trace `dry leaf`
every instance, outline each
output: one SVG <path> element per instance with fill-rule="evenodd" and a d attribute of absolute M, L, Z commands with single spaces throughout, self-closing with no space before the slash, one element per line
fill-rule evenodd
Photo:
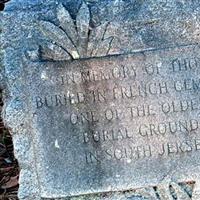
<path fill-rule="evenodd" d="M 0 172 L 2 173 L 9 172 L 9 171 L 14 169 L 14 167 L 7 167 L 3 168 L 0 168 Z"/>
<path fill-rule="evenodd" d="M 11 177 L 10 180 L 1 186 L 2 189 L 7 189 L 18 186 L 18 182 L 19 176 L 17 175 L 18 176 Z"/>

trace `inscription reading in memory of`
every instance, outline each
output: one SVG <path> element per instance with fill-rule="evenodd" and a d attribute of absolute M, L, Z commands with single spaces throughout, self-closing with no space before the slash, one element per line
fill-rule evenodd
<path fill-rule="evenodd" d="M 200 151 L 200 60 L 198 48 L 188 46 L 179 48 L 145 52 L 131 55 L 124 55 L 109 57 L 88 59 L 70 62 L 46 63 L 35 78 L 34 91 L 38 92 L 31 96 L 32 106 L 34 111 L 33 115 L 39 130 L 39 138 L 49 138 L 44 143 L 45 148 L 41 158 L 55 167 L 55 174 L 57 165 L 53 159 L 59 159 L 62 165 L 61 174 L 57 173 L 58 180 L 62 173 L 71 178 L 71 183 L 85 185 L 84 192 L 79 190 L 80 194 L 92 191 L 107 191 L 121 189 L 128 189 L 137 185 L 145 186 L 162 177 L 171 166 L 170 163 L 176 159 L 175 165 L 187 169 L 187 164 L 196 165 L 198 159 L 191 160 L 191 154 L 200 157 Z M 141 173 L 145 177 L 145 181 L 141 181 Z M 83 179 L 79 178 L 76 174 L 82 174 Z M 69 194 L 73 194 L 73 185 Z"/>

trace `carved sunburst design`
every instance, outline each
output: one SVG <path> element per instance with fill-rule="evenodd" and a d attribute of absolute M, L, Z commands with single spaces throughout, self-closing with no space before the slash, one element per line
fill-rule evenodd
<path fill-rule="evenodd" d="M 94 28 L 90 28 L 90 23 L 91 19 L 90 12 L 88 5 L 84 2 L 83 3 L 79 10 L 75 22 L 70 15 L 70 14 L 62 4 L 59 5 L 57 9 L 57 16 L 59 23 L 59 27 L 48 21 L 40 21 L 39 24 L 40 30 L 43 34 L 50 42 L 47 44 L 42 44 L 40 47 L 40 55 L 42 59 L 51 60 L 64 60 L 84 58 L 91 57 L 96 57 L 108 55 L 114 37 L 105 38 L 105 34 L 110 24 L 109 22 L 100 25 Z"/>

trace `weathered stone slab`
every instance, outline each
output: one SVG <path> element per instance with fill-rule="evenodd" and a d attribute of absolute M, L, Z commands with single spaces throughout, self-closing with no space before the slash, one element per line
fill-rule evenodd
<path fill-rule="evenodd" d="M 199 133 L 200 123 L 200 100 L 199 96 L 200 88 L 200 48 L 198 44 L 199 34 L 199 2 L 177 1 L 170 1 L 162 2 L 158 0 L 145 2 L 139 1 L 94 1 L 70 3 L 70 1 L 48 1 L 46 5 L 41 1 L 22 1 L 21 9 L 16 1 L 12 1 L 2 17 L 3 30 L 2 39 L 4 52 L 2 86 L 5 92 L 4 120 L 13 134 L 16 155 L 22 168 L 20 181 L 21 185 L 19 195 L 20 199 L 63 198 L 81 195 L 92 195 L 92 199 L 103 199 L 107 197 L 95 193 L 115 192 L 106 199 L 158 199 L 164 199 L 175 198 L 173 194 L 163 192 L 163 189 L 141 189 L 137 196 L 133 191 L 128 193 L 118 192 L 173 182 L 172 186 L 179 199 L 190 199 L 191 195 L 184 193 L 180 195 L 180 182 L 196 182 L 194 198 L 199 200 L 198 191 L 200 156 L 200 137 Z"/>
<path fill-rule="evenodd" d="M 29 77 L 30 92 L 29 96 L 32 107 L 36 150 L 37 154 L 38 176 L 41 183 L 42 195 L 47 198 L 49 193 L 56 197 L 109 191 L 122 190 L 158 184 L 166 175 L 174 177 L 179 181 L 190 180 L 191 169 L 199 165 L 200 155 L 200 138 L 198 132 L 200 127 L 199 114 L 199 97 L 200 85 L 199 72 L 200 61 L 198 57 L 200 47 L 192 46 L 143 52 L 133 55 L 126 55 L 69 62 L 53 63 L 36 64 L 32 66 L 32 72 Z M 50 189 L 49 184 L 55 186 Z"/>

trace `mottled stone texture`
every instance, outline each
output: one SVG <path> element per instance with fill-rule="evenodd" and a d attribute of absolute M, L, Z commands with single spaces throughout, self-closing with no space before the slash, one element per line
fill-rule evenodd
<path fill-rule="evenodd" d="M 67 0 L 36 0 L 12 0 L 0 16 L 1 41 L 0 62 L 1 70 L 0 83 L 4 91 L 4 107 L 3 116 L 6 126 L 10 128 L 13 138 L 16 156 L 19 161 L 21 168 L 19 198 L 26 200 L 57 199 L 88 200 L 179 200 L 200 199 L 200 114 L 200 100 L 199 96 L 200 88 L 200 48 L 198 44 L 200 35 L 200 2 L 196 0 L 129 0 L 125 1 L 95 0 L 91 1 Z"/>

